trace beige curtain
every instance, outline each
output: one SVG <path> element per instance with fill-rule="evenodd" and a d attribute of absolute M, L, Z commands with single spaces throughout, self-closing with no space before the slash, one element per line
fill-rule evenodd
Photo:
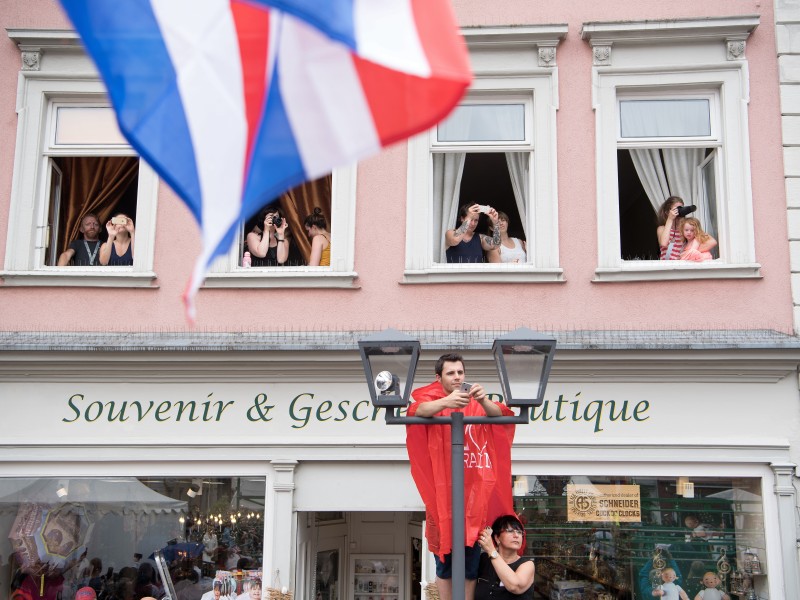
<path fill-rule="evenodd" d="M 138 157 L 66 157 L 58 160 L 64 176 L 62 194 L 61 223 L 58 240 L 59 253 L 66 250 L 70 242 L 80 237 L 80 224 L 84 216 L 89 213 L 95 213 L 100 221 L 102 234 L 106 221 L 111 217 L 116 205 L 130 185 L 137 178 L 139 161 Z"/>

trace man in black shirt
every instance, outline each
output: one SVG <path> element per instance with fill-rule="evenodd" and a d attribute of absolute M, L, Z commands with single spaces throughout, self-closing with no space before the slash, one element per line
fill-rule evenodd
<path fill-rule="evenodd" d="M 83 235 L 83 239 L 75 240 L 70 243 L 69 248 L 60 255 L 57 264 L 59 266 L 67 266 L 71 264 L 77 266 L 95 266 L 99 265 L 99 250 L 101 243 L 99 239 L 100 229 L 100 223 L 98 217 L 92 213 L 89 213 L 81 219 L 80 231 Z"/>

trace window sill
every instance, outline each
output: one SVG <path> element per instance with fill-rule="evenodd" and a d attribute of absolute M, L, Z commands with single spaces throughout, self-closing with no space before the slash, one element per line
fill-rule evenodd
<path fill-rule="evenodd" d="M 356 289 L 360 287 L 354 283 L 358 276 L 356 272 L 333 272 L 327 267 L 305 267 L 295 270 L 290 267 L 275 267 L 273 268 L 255 268 L 241 269 L 228 273 L 208 273 L 203 288 L 333 288 Z"/>
<path fill-rule="evenodd" d="M 401 284 L 473 283 L 555 283 L 564 282 L 563 269 L 559 268 L 544 269 L 535 267 L 531 265 L 517 265 L 489 264 L 483 263 L 462 265 L 444 264 L 421 270 L 405 270 Z"/>
<path fill-rule="evenodd" d="M 603 283 L 608 282 L 675 280 L 726 279 L 755 279 L 762 278 L 760 271 L 761 266 L 757 263 L 747 264 L 727 264 L 716 261 L 700 263 L 677 261 L 631 261 L 623 263 L 620 267 L 598 267 L 595 271 L 593 282 Z"/>
<path fill-rule="evenodd" d="M 93 267 L 89 269 L 82 269 L 78 267 L 54 267 L 39 271 L 0 271 L 4 286 L 9 287 L 107 287 L 130 288 L 159 288 L 152 282 L 156 279 L 156 275 L 153 271 L 135 272 L 128 267 Z"/>

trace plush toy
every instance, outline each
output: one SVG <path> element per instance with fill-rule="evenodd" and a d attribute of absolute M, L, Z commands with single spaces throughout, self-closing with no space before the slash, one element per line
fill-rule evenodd
<path fill-rule="evenodd" d="M 720 579 L 716 573 L 710 571 L 705 573 L 702 580 L 705 587 L 705 589 L 700 591 L 695 597 L 695 600 L 730 600 L 730 596 L 717 588 L 720 584 Z"/>

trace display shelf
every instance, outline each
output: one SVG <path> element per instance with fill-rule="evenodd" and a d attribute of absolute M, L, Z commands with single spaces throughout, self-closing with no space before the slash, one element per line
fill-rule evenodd
<path fill-rule="evenodd" d="M 404 586 L 405 576 L 403 555 L 362 555 L 352 555 L 350 561 L 350 571 L 352 584 L 351 597 L 355 600 L 401 600 L 405 599 Z"/>

